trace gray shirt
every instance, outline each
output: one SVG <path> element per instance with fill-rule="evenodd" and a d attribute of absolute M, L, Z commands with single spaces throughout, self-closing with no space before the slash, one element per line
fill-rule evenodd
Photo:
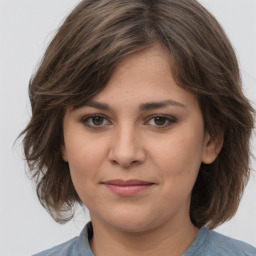
<path fill-rule="evenodd" d="M 210 230 L 205 227 L 202 227 L 199 232 L 196 238 L 192 244 L 189 248 L 182 256 L 256 256 L 256 248 L 245 243 L 228 237 L 218 233 Z M 76 237 L 64 243 L 42 252 L 33 256 L 94 256 L 89 244 L 89 240 L 93 235 L 93 231 L 91 221 L 84 227 L 79 237 Z"/>

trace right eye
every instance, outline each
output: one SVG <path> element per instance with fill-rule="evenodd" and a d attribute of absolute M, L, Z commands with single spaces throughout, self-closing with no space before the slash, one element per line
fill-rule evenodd
<path fill-rule="evenodd" d="M 95 114 L 87 116 L 82 119 L 82 123 L 91 128 L 100 128 L 106 125 L 109 125 L 110 123 L 103 115 Z"/>

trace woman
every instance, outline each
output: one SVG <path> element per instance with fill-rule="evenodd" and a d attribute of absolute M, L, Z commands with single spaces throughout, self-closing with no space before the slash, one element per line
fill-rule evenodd
<path fill-rule="evenodd" d="M 238 65 L 233 49 L 217 21 L 195 0 L 162 0 L 158 1 L 118 0 L 84 0 L 69 15 L 48 47 L 41 64 L 30 84 L 30 97 L 32 109 L 31 121 L 24 131 L 24 152 L 37 188 L 38 199 L 55 220 L 62 223 L 72 219 L 72 211 L 76 203 L 83 204 L 89 209 L 91 220 L 85 227 L 80 236 L 37 255 L 241 255 L 256 255 L 256 249 L 251 246 L 224 236 L 210 230 L 228 220 L 235 214 L 245 185 L 249 177 L 249 141 L 253 125 L 253 110 L 242 91 Z"/>

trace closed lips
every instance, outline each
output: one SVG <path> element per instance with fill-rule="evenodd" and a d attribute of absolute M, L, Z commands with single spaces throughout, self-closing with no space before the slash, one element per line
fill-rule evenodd
<path fill-rule="evenodd" d="M 115 194 L 119 196 L 134 196 L 139 193 L 146 190 L 156 183 L 154 183 L 151 182 L 138 180 L 125 180 L 127 181 L 121 180 L 110 180 L 108 181 L 100 183 L 104 185 Z"/>
<path fill-rule="evenodd" d="M 122 180 L 110 180 L 108 181 L 102 182 L 102 184 L 110 185 L 123 186 L 129 186 L 148 185 L 152 185 L 156 183 L 154 183 L 145 181 L 137 180 L 126 180 L 128 181 Z"/>

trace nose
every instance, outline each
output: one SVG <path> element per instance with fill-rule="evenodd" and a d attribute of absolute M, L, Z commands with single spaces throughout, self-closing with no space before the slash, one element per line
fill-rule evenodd
<path fill-rule="evenodd" d="M 145 151 L 142 145 L 141 138 L 139 138 L 139 135 L 134 127 L 129 127 L 125 126 L 127 127 L 120 128 L 116 130 L 114 135 L 113 136 L 113 141 L 112 141 L 108 156 L 109 159 L 113 164 L 121 166 L 123 168 L 128 168 L 134 166 L 136 166 L 144 162 L 146 157 Z"/>

